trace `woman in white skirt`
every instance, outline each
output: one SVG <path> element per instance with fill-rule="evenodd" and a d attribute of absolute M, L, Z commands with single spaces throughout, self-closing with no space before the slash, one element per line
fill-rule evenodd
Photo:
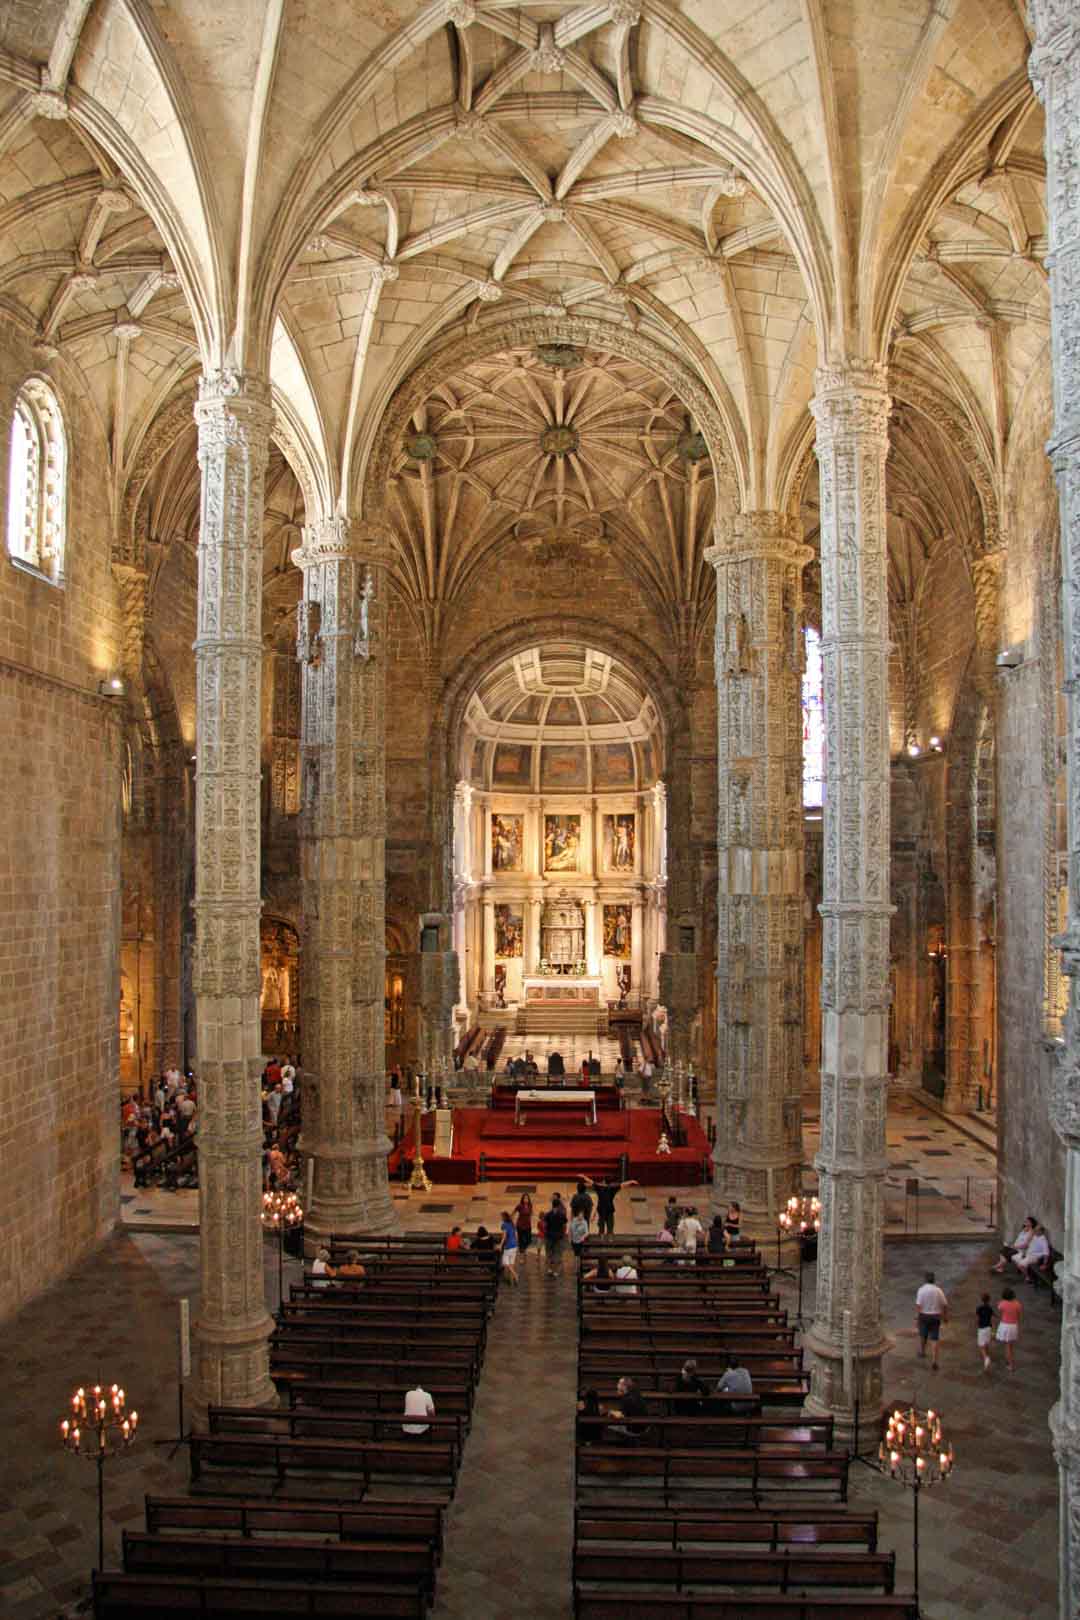
<path fill-rule="evenodd" d="M 1005 1288 L 996 1309 L 999 1320 L 996 1335 L 997 1341 L 1005 1346 L 1007 1364 L 1010 1371 L 1015 1370 L 1014 1347 L 1019 1337 L 1023 1308 L 1011 1288 Z"/>

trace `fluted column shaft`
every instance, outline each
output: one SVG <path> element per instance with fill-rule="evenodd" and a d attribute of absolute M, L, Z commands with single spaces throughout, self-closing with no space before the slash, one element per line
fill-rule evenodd
<path fill-rule="evenodd" d="M 1049 1418 L 1060 1477 L 1059 1613 L 1070 1620 L 1080 1612 L 1080 1127 L 1080 181 L 1080 15 L 1073 0 L 1032 0 L 1029 15 L 1035 26 L 1035 45 L 1028 63 L 1032 79 L 1045 108 L 1050 289 L 1054 412 L 1054 435 L 1048 447 L 1059 488 L 1063 589 L 1065 690 L 1067 698 L 1068 918 L 1062 944 L 1062 969 L 1069 978 L 1069 1002 L 1065 1020 L 1064 1051 L 1057 1068 L 1051 1105 L 1052 1121 L 1067 1150 L 1064 1252 L 1061 1394 Z"/>
<path fill-rule="evenodd" d="M 195 1413 L 212 1404 L 253 1406 L 272 1403 L 277 1398 L 268 1372 L 268 1339 L 272 1325 L 264 1304 L 261 1225 L 260 822 L 261 613 L 263 489 L 272 420 L 269 385 L 256 376 L 220 373 L 202 377 L 196 410 L 202 487 L 198 564 L 198 630 L 195 644 L 197 716 L 195 951 L 193 985 L 196 1001 L 199 1128 L 201 1298 L 196 1329 Z"/>
<path fill-rule="evenodd" d="M 890 814 L 885 469 L 889 407 L 883 366 L 851 363 L 819 372 L 814 402 L 820 475 L 824 706 L 826 730 L 823 899 L 821 1145 L 817 1160 L 822 1208 L 815 1321 L 806 1338 L 811 1367 L 810 1410 L 836 1414 L 840 1430 L 850 1430 L 857 1397 L 864 1434 L 875 1429 L 881 1406 L 881 1362 L 888 1345 L 882 1331 L 880 1305 L 888 1068 Z"/>
<path fill-rule="evenodd" d="M 305 1217 L 305 1242 L 310 1249 L 332 1232 L 389 1230 L 395 1223 L 385 1169 L 390 1145 L 384 1130 L 385 1063 L 385 612 L 387 548 L 382 537 L 339 516 L 308 526 L 294 559 L 304 572 L 304 594 L 298 608 L 297 654 L 302 670 L 301 769 L 301 871 L 304 1086 L 302 1147 L 314 1160 L 312 1205 Z"/>
<path fill-rule="evenodd" d="M 778 1212 L 801 1183 L 802 998 L 804 925 L 801 715 L 801 677 L 804 664 L 801 574 L 812 551 L 799 543 L 797 523 L 783 513 L 764 511 L 741 514 L 718 528 L 716 545 L 705 554 L 717 577 L 716 654 L 718 733 L 717 1140 L 714 1152 L 713 1202 L 718 1209 L 739 1198 L 749 1223 L 773 1233 Z"/>

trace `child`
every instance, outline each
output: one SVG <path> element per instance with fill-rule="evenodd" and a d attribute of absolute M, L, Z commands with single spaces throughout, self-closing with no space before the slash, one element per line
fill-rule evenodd
<path fill-rule="evenodd" d="M 977 1345 L 982 1356 L 984 1372 L 989 1373 L 991 1369 L 990 1348 L 993 1312 L 989 1293 L 983 1293 L 980 1304 L 976 1307 Z"/>
<path fill-rule="evenodd" d="M 569 1235 L 572 1249 L 575 1257 L 580 1258 L 589 1234 L 589 1223 L 583 1213 L 576 1213 L 571 1219 L 569 1226 Z"/>
<path fill-rule="evenodd" d="M 996 1310 L 999 1318 L 999 1323 L 996 1334 L 997 1340 L 1005 1345 L 1007 1364 L 1010 1371 L 1015 1370 L 1014 1353 L 1014 1345 L 1018 1339 L 1023 1310 L 1021 1303 L 1016 1298 L 1012 1288 L 1005 1288 Z"/>

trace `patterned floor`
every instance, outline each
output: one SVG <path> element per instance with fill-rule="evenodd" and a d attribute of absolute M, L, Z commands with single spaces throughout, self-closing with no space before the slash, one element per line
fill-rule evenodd
<path fill-rule="evenodd" d="M 115 1565 L 121 1528 L 141 1518 L 143 1494 L 181 1490 L 186 1478 L 186 1458 L 152 1442 L 176 1434 L 175 1300 L 197 1292 L 197 1245 L 193 1236 L 119 1231 L 70 1279 L 21 1313 L 5 1330 L 0 1422 L 7 1437 L 0 1500 L 0 1611 L 20 1620 L 70 1613 L 85 1589 L 97 1546 L 93 1470 L 61 1450 L 56 1428 L 71 1387 L 88 1377 L 122 1381 L 142 1414 L 136 1449 L 110 1466 L 107 1481 L 107 1560 Z M 888 1399 L 932 1398 L 943 1413 L 957 1448 L 957 1473 L 924 1502 L 922 1556 L 924 1615 L 931 1620 L 979 1614 L 989 1620 L 1055 1617 L 1056 1477 L 1045 1420 L 1056 1393 L 1060 1318 L 1043 1292 L 1025 1299 L 1027 1318 L 1015 1376 L 999 1365 L 985 1378 L 973 1346 L 972 1312 L 982 1289 L 991 1287 L 992 1243 L 926 1242 L 886 1246 L 883 1311 L 895 1345 L 885 1364 Z M 448 1526 L 448 1547 L 432 1620 L 504 1620 L 513 1615 L 569 1620 L 570 1480 L 575 1341 L 572 1283 L 568 1277 L 549 1282 L 535 1261 L 526 1262 L 520 1289 L 499 1300 L 461 1481 Z M 394 1202 L 405 1226 L 441 1230 L 455 1217 L 489 1223 L 517 1194 L 517 1187 L 487 1186 L 457 1198 L 396 1193 Z M 952 1301 L 955 1319 L 944 1340 L 941 1372 L 933 1378 L 917 1357 L 911 1302 L 925 1265 L 934 1266 Z M 881 1509 L 884 1544 L 898 1551 L 900 1585 L 910 1584 L 910 1499 L 899 1487 L 862 1467 L 852 1479 L 852 1501 Z M 617 1228 L 645 1232 L 655 1224 L 664 1193 L 628 1189 L 619 1200 Z M 276 1300 L 276 1258 L 267 1243 L 268 1300 Z M 807 1308 L 812 1309 L 813 1267 L 806 1268 Z M 779 1284 L 793 1310 L 791 1284 Z"/>

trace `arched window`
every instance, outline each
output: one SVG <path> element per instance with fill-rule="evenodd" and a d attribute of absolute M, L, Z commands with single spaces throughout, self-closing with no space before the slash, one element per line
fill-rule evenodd
<path fill-rule="evenodd" d="M 805 633 L 806 662 L 802 685 L 803 752 L 803 804 L 806 809 L 821 809 L 823 804 L 824 768 L 824 740 L 823 673 L 819 634 L 808 627 Z"/>
<path fill-rule="evenodd" d="M 13 562 L 36 572 L 57 586 L 62 585 L 66 520 L 67 444 L 62 415 L 55 394 L 42 379 L 31 379 L 19 390 L 12 421 L 8 476 L 7 546 Z"/>

